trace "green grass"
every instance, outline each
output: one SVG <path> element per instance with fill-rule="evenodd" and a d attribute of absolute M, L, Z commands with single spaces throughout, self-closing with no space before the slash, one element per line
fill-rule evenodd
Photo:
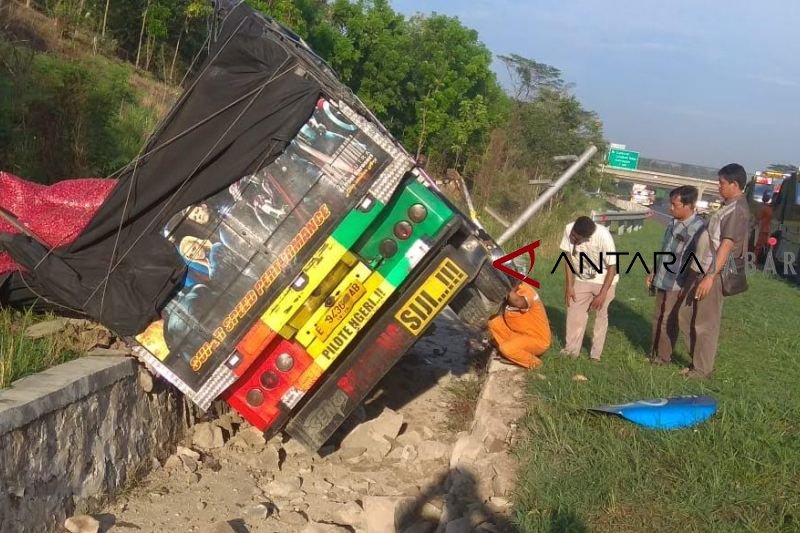
<path fill-rule="evenodd" d="M 38 340 L 29 339 L 24 336 L 24 332 L 27 327 L 44 318 L 3 309 L 0 313 L 0 388 L 7 387 L 14 381 L 25 376 L 76 358 L 78 354 L 68 346 L 65 338 L 58 335 Z"/>
<path fill-rule="evenodd" d="M 644 286 L 644 272 L 638 263 L 629 275 L 622 275 L 610 313 L 610 326 L 602 364 L 589 363 L 585 352 L 578 361 L 557 357 L 564 333 L 563 271 L 548 274 L 558 254 L 550 253 L 535 267 L 556 339 L 541 371 L 547 378 L 529 380 L 530 408 L 526 421 L 527 437 L 518 448 L 521 464 L 515 516 L 522 531 L 587 531 L 610 532 L 675 531 L 800 531 L 800 401 L 797 384 L 800 373 L 800 338 L 796 333 L 800 294 L 796 286 L 758 274 L 751 276 L 748 293 L 725 299 L 721 336 L 714 378 L 705 382 L 687 381 L 677 374 L 687 361 L 686 348 L 680 348 L 676 365 L 657 369 L 647 363 L 653 302 Z M 709 421 L 691 429 L 663 432 L 648 430 L 615 417 L 592 414 L 585 409 L 598 405 L 693 393 L 711 394 L 718 400 L 718 413 Z M 660 244 L 663 227 L 649 222 L 641 232 L 615 237 L 618 250 L 651 254 Z M 571 380 L 576 373 L 589 377 L 586 383 Z"/>
<path fill-rule="evenodd" d="M 475 379 L 459 380 L 447 385 L 444 389 L 448 406 L 448 416 L 445 422 L 445 429 L 453 433 L 456 433 L 468 430 L 473 420 L 476 407 L 484 380 L 484 376 L 480 376 Z"/>

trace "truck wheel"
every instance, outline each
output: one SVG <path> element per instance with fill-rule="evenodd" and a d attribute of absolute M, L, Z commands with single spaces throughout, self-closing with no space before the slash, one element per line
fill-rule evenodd
<path fill-rule="evenodd" d="M 503 302 L 512 286 L 512 283 L 507 276 L 494 268 L 491 264 L 487 263 L 481 268 L 473 282 L 474 286 L 493 304 L 495 308 L 502 302 Z"/>
<path fill-rule="evenodd" d="M 463 289 L 450 303 L 451 308 L 466 325 L 478 328 L 485 328 L 487 324 L 488 319 L 498 311 L 497 306 L 493 306 L 489 300 L 471 283 Z"/>

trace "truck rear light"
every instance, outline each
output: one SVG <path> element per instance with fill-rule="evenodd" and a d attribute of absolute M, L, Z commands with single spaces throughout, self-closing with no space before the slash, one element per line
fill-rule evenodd
<path fill-rule="evenodd" d="M 420 223 L 426 218 L 428 213 L 427 209 L 424 205 L 420 204 L 415 204 L 408 208 L 408 215 L 412 222 L 416 223 Z"/>
<path fill-rule="evenodd" d="M 290 354 L 286 353 L 281 353 L 276 360 L 276 368 L 280 371 L 285 373 L 290 372 L 294 365 L 294 358 Z"/>
<path fill-rule="evenodd" d="M 253 407 L 258 407 L 263 404 L 264 400 L 263 392 L 257 389 L 251 389 L 246 396 L 246 400 L 249 405 Z"/>
<path fill-rule="evenodd" d="M 275 373 L 270 371 L 267 371 L 261 374 L 260 383 L 263 388 L 267 390 L 271 390 L 276 388 L 279 384 L 280 380 Z"/>
<path fill-rule="evenodd" d="M 277 334 L 261 321 L 257 320 L 237 345 L 235 351 L 226 363 L 236 376 L 241 377 L 248 369 L 275 341 Z"/>
<path fill-rule="evenodd" d="M 258 319 L 237 345 L 237 351 L 243 356 L 244 360 L 252 362 L 256 358 L 263 353 L 275 337 L 275 332 Z"/>
<path fill-rule="evenodd" d="M 394 234 L 398 239 L 403 240 L 407 240 L 411 236 L 413 229 L 412 225 L 407 221 L 402 221 L 395 224 L 394 229 Z"/>
<path fill-rule="evenodd" d="M 394 240 L 390 239 L 386 239 L 380 243 L 379 249 L 382 256 L 389 258 L 393 256 L 397 253 L 398 249 L 398 245 Z"/>
<path fill-rule="evenodd" d="M 224 399 L 247 420 L 262 431 L 270 427 L 282 414 L 281 400 L 295 385 L 307 369 L 313 364 L 313 360 L 299 344 L 284 340 L 272 346 L 255 361 L 249 370 L 225 392 Z M 279 363 L 286 371 L 279 370 Z"/>

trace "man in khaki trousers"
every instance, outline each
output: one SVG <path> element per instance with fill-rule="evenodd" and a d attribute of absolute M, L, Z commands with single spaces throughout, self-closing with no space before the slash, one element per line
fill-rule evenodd
<path fill-rule="evenodd" d="M 591 361 L 600 362 L 608 327 L 608 308 L 615 295 L 615 289 L 619 278 L 615 255 L 615 243 L 608 229 L 601 225 L 596 225 L 589 217 L 583 216 L 566 225 L 560 246 L 563 256 L 567 256 L 565 263 L 566 278 L 565 299 L 567 310 L 566 344 L 561 353 L 577 358 L 581 349 L 590 310 L 596 312 L 590 355 Z"/>

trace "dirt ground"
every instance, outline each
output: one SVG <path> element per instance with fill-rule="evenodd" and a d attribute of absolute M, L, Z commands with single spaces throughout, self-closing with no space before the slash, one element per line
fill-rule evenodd
<path fill-rule="evenodd" d="M 297 443 L 279 436 L 266 444 L 260 434 L 231 414 L 209 424 L 224 429 L 226 442 L 218 441 L 207 450 L 199 446 L 196 434 L 190 449 L 181 449 L 136 486 L 118 498 L 101 516 L 101 531 L 180 532 L 187 531 L 209 532 L 380 531 L 436 531 L 442 514 L 452 447 L 458 437 L 448 423 L 451 413 L 452 389 L 458 380 L 479 380 L 482 366 L 475 356 L 481 346 L 475 331 L 466 329 L 449 310 L 437 319 L 435 330 L 424 337 L 388 374 L 360 409 L 318 454 L 311 454 Z"/>

